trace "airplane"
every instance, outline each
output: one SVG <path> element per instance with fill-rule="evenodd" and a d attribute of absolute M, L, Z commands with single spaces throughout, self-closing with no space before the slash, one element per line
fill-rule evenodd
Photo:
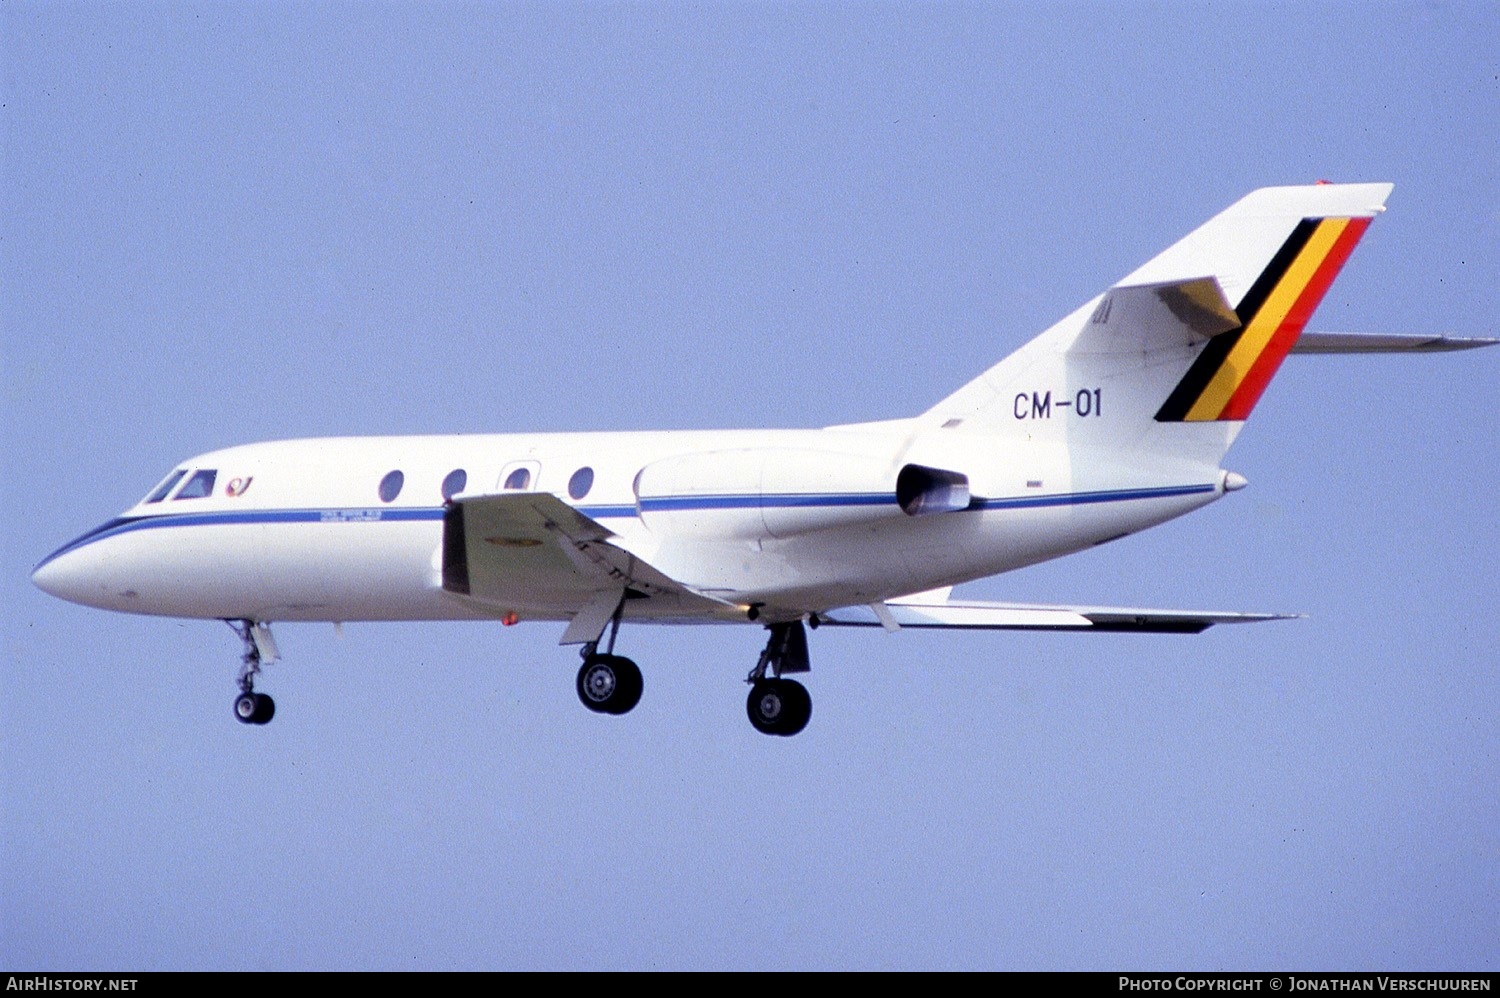
<path fill-rule="evenodd" d="M 474 620 L 566 622 L 559 644 L 580 646 L 577 694 L 590 711 L 624 715 L 643 695 L 642 670 L 615 649 L 621 623 L 737 623 L 765 627 L 768 639 L 748 677 L 747 715 L 757 731 L 788 737 L 811 719 L 811 695 L 791 676 L 811 670 L 806 629 L 849 627 L 1196 633 L 1214 625 L 1286 619 L 1294 614 L 1015 604 L 951 598 L 953 586 L 1092 548 L 1194 511 L 1248 484 L 1220 462 L 1288 353 L 1426 352 L 1492 345 L 1500 339 L 1304 332 L 1311 314 L 1392 190 L 1390 183 L 1320 184 L 1254 190 L 925 412 L 909 418 L 799 430 L 625 432 L 299 439 L 229 447 L 183 461 L 131 508 L 48 554 L 32 572 L 35 585 L 62 599 L 113 611 L 226 621 L 243 643 L 234 716 L 249 725 L 269 722 L 276 704 L 254 686 L 262 668 L 279 658 L 271 622 Z"/>

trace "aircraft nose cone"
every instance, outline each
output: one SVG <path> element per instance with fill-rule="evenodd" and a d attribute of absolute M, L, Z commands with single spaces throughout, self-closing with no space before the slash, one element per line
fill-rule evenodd
<path fill-rule="evenodd" d="M 43 591 L 58 598 L 83 605 L 109 607 L 109 589 L 105 578 L 114 559 L 101 555 L 98 544 L 93 543 L 121 521 L 115 520 L 77 538 L 50 554 L 35 567 L 31 576 L 33 584 Z"/>
<path fill-rule="evenodd" d="M 31 581 L 41 590 L 53 596 L 73 602 L 84 602 L 83 595 L 86 582 L 78 560 L 69 553 L 49 557 L 36 567 L 31 575 Z"/>

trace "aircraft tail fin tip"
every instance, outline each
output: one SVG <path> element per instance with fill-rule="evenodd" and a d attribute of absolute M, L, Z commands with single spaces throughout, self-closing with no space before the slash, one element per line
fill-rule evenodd
<path fill-rule="evenodd" d="M 1263 189 L 1250 194 L 1142 269 L 1149 272 L 1162 258 L 1173 259 L 1185 245 L 1199 266 L 1213 266 L 1222 283 L 1243 288 L 1234 307 L 1240 326 L 1208 342 L 1154 416 L 1159 422 L 1242 421 L 1247 418 L 1376 213 L 1392 188 L 1387 183 Z"/>

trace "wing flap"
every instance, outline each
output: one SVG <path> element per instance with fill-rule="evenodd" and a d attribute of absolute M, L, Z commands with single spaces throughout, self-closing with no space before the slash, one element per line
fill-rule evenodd
<path fill-rule="evenodd" d="M 1299 618 L 1300 614 L 1219 612 L 1107 607 L 1015 604 L 983 601 L 962 601 L 919 603 L 893 601 L 885 605 L 890 617 L 902 628 L 933 629 L 1024 630 L 1063 630 L 1109 632 L 1173 633 L 1198 633 L 1216 624 L 1257 622 Z M 884 626 L 869 607 L 846 607 L 819 615 L 820 623 L 829 626 L 876 627 Z"/>
<path fill-rule="evenodd" d="M 616 543 L 612 531 L 548 493 L 514 493 L 460 498 L 452 503 L 444 520 L 443 573 L 444 589 L 499 611 L 530 609 L 586 617 L 580 627 L 568 629 L 564 643 L 593 640 L 597 633 L 578 638 L 584 630 L 602 631 L 598 607 L 609 601 L 610 608 L 601 618 L 606 624 L 621 596 L 668 601 L 686 615 L 722 610 L 728 604 L 680 584 Z"/>

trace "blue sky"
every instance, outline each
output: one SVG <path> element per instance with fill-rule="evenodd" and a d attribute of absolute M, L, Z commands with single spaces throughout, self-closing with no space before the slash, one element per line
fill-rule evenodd
<path fill-rule="evenodd" d="M 0 695 L 0 966 L 35 968 L 1496 968 L 1500 908 L 1500 683 L 1496 671 L 1496 351 L 1409 358 L 1291 358 L 1226 460 L 1252 487 L 1190 517 L 1092 552 L 968 587 L 979 598 L 1307 612 L 1309 619 L 1180 637 L 822 632 L 812 638 L 814 719 L 797 739 L 765 739 L 745 723 L 743 678 L 764 639 L 753 628 L 626 629 L 621 640 L 646 673 L 643 703 L 623 719 L 583 711 L 557 625 L 304 625 L 279 628 L 275 723 L 249 730 L 230 717 L 238 644 L 222 624 L 109 615 L 56 601 L 29 586 L 29 570 L 46 552 L 132 503 L 181 458 L 243 441 L 327 434 L 821 425 L 916 414 L 1253 187 L 1326 178 L 1398 185 L 1312 322 L 1319 329 L 1496 335 L 1500 263 L 1500 9 L 1491 3 L 1107 5 L 5 5 L 0 10 L 0 359 L 6 412 Z"/>

